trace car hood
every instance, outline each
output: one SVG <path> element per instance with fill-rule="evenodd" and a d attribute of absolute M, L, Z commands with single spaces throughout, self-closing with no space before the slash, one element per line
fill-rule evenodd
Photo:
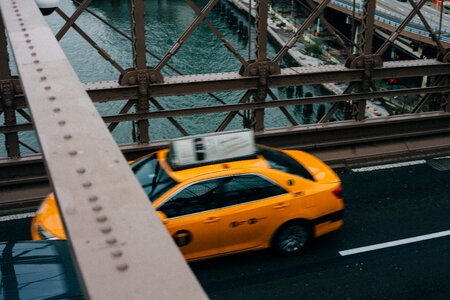
<path fill-rule="evenodd" d="M 325 183 L 335 183 L 340 182 L 340 179 L 336 173 L 327 165 L 319 159 L 312 155 L 302 151 L 294 150 L 284 150 L 284 152 L 293 158 L 298 162 L 305 168 L 306 168 L 313 178 L 314 178 L 315 182 L 327 184 Z"/>

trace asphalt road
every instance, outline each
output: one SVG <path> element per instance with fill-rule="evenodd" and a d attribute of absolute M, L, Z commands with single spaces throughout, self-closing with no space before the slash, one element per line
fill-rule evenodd
<path fill-rule="evenodd" d="M 419 160 L 417 165 L 406 167 L 360 172 L 340 170 L 346 202 L 346 223 L 341 231 L 318 239 L 302 256 L 287 258 L 276 257 L 269 251 L 262 251 L 204 261 L 190 264 L 193 270 L 211 299 L 450 299 L 450 236 L 345 256 L 340 255 L 340 251 L 450 230 L 450 171 L 438 171 Z M 450 158 L 439 161 L 450 163 Z"/>
<path fill-rule="evenodd" d="M 288 258 L 276 257 L 270 250 L 252 252 L 193 263 L 189 264 L 211 299 L 435 299 L 450 299 L 450 157 L 442 159 L 420 160 L 405 165 L 394 165 L 381 169 L 366 168 L 350 170 L 338 170 L 343 183 L 346 206 L 345 225 L 340 231 L 318 239 L 300 256 Z M 13 216 L 0 216 L 0 240 L 28 239 L 29 217 L 20 214 Z M 367 252 L 360 252 L 359 247 L 371 246 Z M 395 242 L 396 246 L 385 247 L 387 242 Z M 415 242 L 406 239 L 412 238 L 427 239 Z M 345 250 L 354 250 L 355 254 L 348 254 Z"/>

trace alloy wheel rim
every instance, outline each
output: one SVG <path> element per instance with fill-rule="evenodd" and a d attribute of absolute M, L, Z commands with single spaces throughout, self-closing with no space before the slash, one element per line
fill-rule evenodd
<path fill-rule="evenodd" d="M 305 228 L 301 226 L 291 226 L 284 231 L 280 238 L 280 248 L 285 252 L 290 253 L 298 251 L 305 245 L 308 238 L 308 235 Z"/>

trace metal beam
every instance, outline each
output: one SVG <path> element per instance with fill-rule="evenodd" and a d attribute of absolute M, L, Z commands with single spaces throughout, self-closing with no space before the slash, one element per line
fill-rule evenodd
<path fill-rule="evenodd" d="M 1 11 L 14 54 L 41 147 L 56 196 L 74 259 L 79 273 L 86 299 L 125 299 L 129 298 L 182 299 L 206 299 L 205 295 L 153 208 L 107 129 L 41 14 L 34 0 L 0 0 Z"/>
<path fill-rule="evenodd" d="M 151 97 L 197 94 L 203 94 L 208 92 L 242 90 L 256 90 L 258 86 L 258 77 L 245 77 L 236 72 L 218 73 L 192 75 L 165 77 L 164 83 L 150 83 L 149 88 Z M 304 85 L 340 82 L 350 82 L 361 81 L 364 74 L 364 69 L 350 69 L 340 65 L 335 66 L 281 68 L 281 75 L 269 75 L 267 87 L 272 88 L 303 84 Z M 416 60 L 384 62 L 383 67 L 372 69 L 372 80 L 421 76 L 449 75 L 450 71 L 450 63 L 443 63 L 431 58 L 422 60 Z M 102 102 L 127 99 L 137 99 L 139 95 L 138 86 L 122 86 L 115 81 L 107 81 L 103 82 L 94 82 L 83 85 L 94 102 Z M 26 108 L 23 97 L 15 96 L 16 108 Z M 4 110 L 0 100 L 0 111 Z"/>

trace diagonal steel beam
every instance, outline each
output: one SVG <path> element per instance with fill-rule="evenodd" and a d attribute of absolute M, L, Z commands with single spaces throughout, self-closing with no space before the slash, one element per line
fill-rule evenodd
<path fill-rule="evenodd" d="M 445 47 L 442 44 L 440 40 L 436 35 L 434 31 L 420 10 L 418 10 L 417 13 L 423 24 L 427 30 L 430 34 L 432 39 L 436 44 L 436 45 L 439 49 L 440 52 L 444 52 L 445 51 Z M 416 8 L 416 4 L 413 0 L 409 0 L 410 5 L 415 9 Z"/>
<path fill-rule="evenodd" d="M 228 114 L 215 131 L 215 132 L 219 132 L 224 130 L 239 112 L 237 111 L 233 111 Z M 246 92 L 241 98 L 238 103 L 246 103 L 254 93 L 255 92 L 251 90 L 247 90 Z M 239 113 L 244 119 L 247 117 Z"/>
<path fill-rule="evenodd" d="M 124 106 L 123 106 L 119 112 L 119 114 L 124 114 L 128 112 L 135 104 L 136 101 L 132 100 L 128 100 Z M 108 125 L 108 130 L 112 133 L 119 124 L 118 122 L 115 122 Z"/>
<path fill-rule="evenodd" d="M 225 38 L 215 26 L 209 21 L 207 17 L 206 16 L 203 20 L 203 21 L 213 33 L 224 45 L 240 62 L 245 68 L 248 64 L 248 63 L 239 53 L 233 46 L 230 41 L 226 40 Z M 201 11 L 195 4 L 192 0 L 186 0 L 188 4 L 193 10 L 196 14 L 200 16 L 202 12 Z"/>
<path fill-rule="evenodd" d="M 41 147 L 59 206 L 71 251 L 75 260 L 86 299 L 141 299 L 151 297 L 157 299 L 206 299 L 205 295 L 155 211 L 102 120 L 40 12 L 34 0 L 0 0 L 0 9 L 14 54 L 25 94 L 31 111 Z"/>
<path fill-rule="evenodd" d="M 332 25 L 328 21 L 323 15 L 319 15 L 319 17 L 321 21 L 330 33 L 336 38 L 338 43 L 341 47 L 346 48 L 347 44 L 345 43 L 344 39 L 353 46 L 355 42 L 349 39 Z M 302 2 L 300 1 L 302 0 L 295 0 L 306 9 L 307 9 L 309 13 L 312 13 L 317 7 L 317 5 L 311 0 L 306 0 L 307 5 Z"/>
<path fill-rule="evenodd" d="M 120 74 L 125 74 L 125 70 L 102 48 L 91 38 L 90 38 L 88 34 L 83 31 L 76 23 L 72 24 L 73 29 L 89 43 L 93 48 L 97 50 L 100 55 L 114 67 L 118 70 Z M 69 17 L 59 8 L 57 8 L 56 11 L 64 20 L 68 21 Z"/>
<path fill-rule="evenodd" d="M 92 1 L 93 0 L 84 0 L 81 4 L 76 10 L 73 14 L 66 22 L 63 26 L 58 32 L 55 36 L 58 41 L 60 40 L 75 23 L 75 22 L 79 17 L 84 10 L 89 6 Z"/>
<path fill-rule="evenodd" d="M 407 16 L 390 36 L 383 44 L 378 50 L 375 55 L 382 56 L 391 44 L 397 39 L 400 34 L 404 29 L 417 14 L 423 6 L 424 5 L 429 1 L 427 0 L 420 0 L 420 2 L 411 10 Z"/>
<path fill-rule="evenodd" d="M 288 50 L 291 49 L 302 35 L 306 29 L 310 27 L 311 25 L 323 11 L 327 6 L 330 2 L 332 0 L 323 0 L 317 7 L 313 13 L 308 16 L 308 17 L 297 31 L 283 47 L 282 47 L 273 60 L 274 62 L 279 63 L 283 57 L 287 54 Z"/>
<path fill-rule="evenodd" d="M 295 126 L 299 125 L 298 124 L 297 122 L 288 111 L 285 107 L 278 107 L 292 125 Z M 272 99 L 273 100 L 277 101 L 279 100 L 273 92 L 269 89 L 268 88 L 268 93 Z"/>
<path fill-rule="evenodd" d="M 168 117 L 169 122 L 176 127 L 179 131 L 179 132 L 185 136 L 187 136 L 190 134 L 172 117 Z M 159 104 L 159 103 L 155 98 L 151 97 L 150 99 L 151 103 L 155 105 L 157 109 L 161 111 L 165 110 L 163 106 Z"/>
<path fill-rule="evenodd" d="M 155 68 L 155 70 L 160 71 L 177 52 L 190 35 L 194 32 L 201 23 L 206 17 L 208 13 L 212 10 L 219 0 L 210 0 L 207 4 L 202 11 L 185 31 L 179 38 L 172 47 L 165 55 L 158 64 Z"/>

